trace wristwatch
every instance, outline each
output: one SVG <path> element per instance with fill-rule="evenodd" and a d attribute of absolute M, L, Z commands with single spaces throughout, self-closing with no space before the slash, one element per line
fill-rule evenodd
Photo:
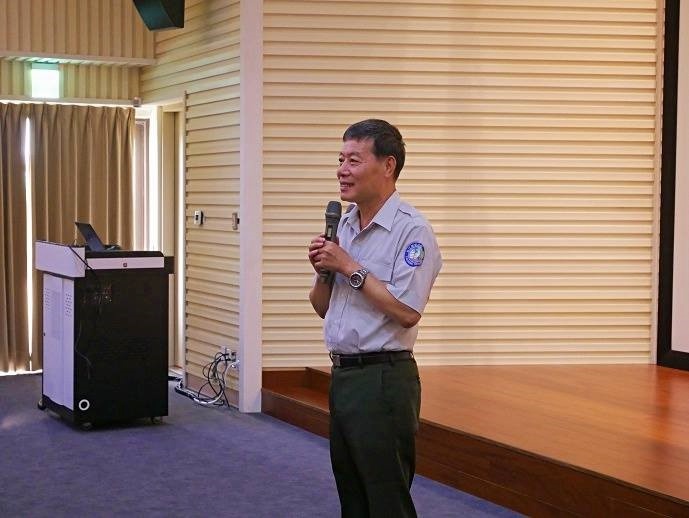
<path fill-rule="evenodd" d="M 363 286 L 369 272 L 366 268 L 362 268 L 352 273 L 349 277 L 349 283 L 352 288 L 356 290 L 360 290 Z"/>

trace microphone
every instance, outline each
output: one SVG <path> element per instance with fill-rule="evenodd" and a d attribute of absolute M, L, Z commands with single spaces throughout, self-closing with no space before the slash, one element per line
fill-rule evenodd
<path fill-rule="evenodd" d="M 342 210 L 342 204 L 338 201 L 330 201 L 327 205 L 325 213 L 325 230 L 324 234 L 327 241 L 332 241 L 336 238 L 337 230 L 341 216 Z M 327 270 L 321 270 L 319 277 L 320 283 L 327 283 L 331 282 L 333 278 L 332 273 Z"/>

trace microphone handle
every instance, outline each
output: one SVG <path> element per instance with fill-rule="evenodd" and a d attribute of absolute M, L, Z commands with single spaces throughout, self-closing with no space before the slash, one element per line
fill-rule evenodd
<path fill-rule="evenodd" d="M 328 221 L 326 222 L 325 237 L 326 241 L 332 241 L 336 235 L 337 229 L 337 223 Z M 331 284 L 334 280 L 334 273 L 324 269 L 322 269 L 319 274 L 319 281 L 324 284 Z"/>
<path fill-rule="evenodd" d="M 321 270 L 319 277 L 320 282 L 324 284 L 330 284 L 334 281 L 334 277 L 333 273 L 327 270 Z"/>

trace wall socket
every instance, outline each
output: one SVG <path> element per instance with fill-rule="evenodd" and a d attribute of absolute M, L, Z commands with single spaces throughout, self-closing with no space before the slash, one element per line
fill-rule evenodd
<path fill-rule="evenodd" d="M 229 361 L 233 362 L 237 360 L 237 355 L 236 351 L 232 350 L 227 346 L 221 346 L 221 350 L 222 354 L 228 357 Z"/>

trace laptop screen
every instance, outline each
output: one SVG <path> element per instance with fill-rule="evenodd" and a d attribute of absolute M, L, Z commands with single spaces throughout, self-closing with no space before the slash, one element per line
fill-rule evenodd
<path fill-rule="evenodd" d="M 86 242 L 86 243 L 91 251 L 104 251 L 105 247 L 101 240 L 93 228 L 90 223 L 75 222 L 75 224 Z"/>

